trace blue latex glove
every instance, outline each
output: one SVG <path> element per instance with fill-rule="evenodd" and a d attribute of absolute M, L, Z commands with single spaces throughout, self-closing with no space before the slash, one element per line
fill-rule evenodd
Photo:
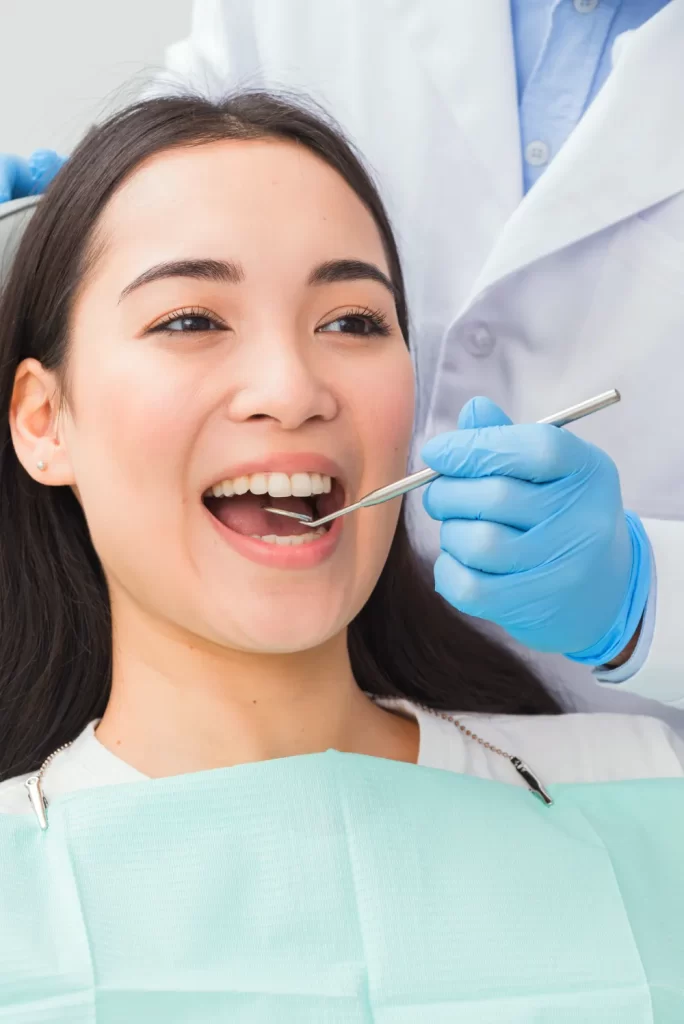
<path fill-rule="evenodd" d="M 488 399 L 475 398 L 465 406 L 459 418 L 459 430 L 437 436 L 426 444 L 421 455 L 427 465 L 445 475 L 428 486 L 423 499 L 428 514 L 441 522 L 441 550 L 435 569 L 436 590 L 453 606 L 468 614 L 495 622 L 526 646 L 540 651 L 557 652 L 589 665 L 607 664 L 625 648 L 637 629 L 647 601 L 651 574 L 649 541 L 637 516 L 623 510 L 618 473 L 615 465 L 605 453 L 566 430 L 546 425 L 513 425 L 506 415 Z"/>
<path fill-rule="evenodd" d="M 67 159 L 50 150 L 36 150 L 27 160 L 14 155 L 0 153 L 0 203 L 42 193 Z"/>

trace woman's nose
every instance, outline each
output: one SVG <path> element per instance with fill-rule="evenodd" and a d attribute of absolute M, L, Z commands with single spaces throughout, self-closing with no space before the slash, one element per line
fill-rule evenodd
<path fill-rule="evenodd" d="M 330 420 L 336 415 L 338 404 L 330 379 L 325 376 L 315 354 L 292 342 L 254 347 L 241 369 L 242 384 L 234 390 L 229 410 L 230 418 L 242 422 L 250 419 L 267 418 L 277 421 L 282 428 L 292 430 L 313 419 Z"/>

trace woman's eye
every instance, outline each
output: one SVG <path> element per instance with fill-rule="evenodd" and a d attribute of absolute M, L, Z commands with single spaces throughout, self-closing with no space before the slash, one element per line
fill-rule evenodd
<path fill-rule="evenodd" d="M 164 325 L 165 329 L 178 332 L 191 331 L 208 331 L 217 329 L 215 323 L 207 317 L 199 316 L 190 316 L 188 317 L 179 317 L 172 321 L 168 322 Z"/>
<path fill-rule="evenodd" d="M 178 311 L 170 317 L 150 328 L 149 333 L 161 332 L 178 333 L 202 333 L 224 329 L 224 325 L 219 322 L 207 313 Z"/>
<path fill-rule="evenodd" d="M 345 314 L 317 329 L 322 332 L 334 332 L 359 336 L 380 335 L 386 335 L 390 333 L 390 325 L 383 312 L 369 311 Z"/>

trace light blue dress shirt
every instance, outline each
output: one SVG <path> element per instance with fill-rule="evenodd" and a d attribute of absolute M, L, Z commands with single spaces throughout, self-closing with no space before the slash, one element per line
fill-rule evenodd
<path fill-rule="evenodd" d="M 611 70 L 613 43 L 623 33 L 638 28 L 665 6 L 669 0 L 510 0 L 516 64 L 524 191 L 529 191 L 558 152 L 603 85 Z M 656 580 L 653 566 L 652 584 L 639 641 L 632 656 L 624 666 L 612 671 L 595 670 L 597 678 L 604 682 L 622 683 L 637 672 L 646 660 L 655 626 Z"/>
<path fill-rule="evenodd" d="M 667 4 L 668 0 L 510 0 L 516 61 L 524 185 L 525 193 L 531 188 L 557 153 L 601 88 L 610 72 L 612 48 L 617 36 L 641 26 Z"/>

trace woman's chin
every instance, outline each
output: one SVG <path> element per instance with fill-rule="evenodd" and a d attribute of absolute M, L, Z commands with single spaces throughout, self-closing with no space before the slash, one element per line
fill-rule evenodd
<path fill-rule="evenodd" d="M 287 601 L 270 599 L 265 596 L 260 600 L 252 595 L 237 608 L 226 606 L 223 614 L 218 614 L 215 606 L 207 616 L 207 632 L 212 634 L 221 646 L 254 653 L 273 654 L 292 654 L 317 648 L 346 627 L 349 618 L 340 607 L 326 607 L 325 599 L 313 600 L 300 599 L 293 595 Z"/>

